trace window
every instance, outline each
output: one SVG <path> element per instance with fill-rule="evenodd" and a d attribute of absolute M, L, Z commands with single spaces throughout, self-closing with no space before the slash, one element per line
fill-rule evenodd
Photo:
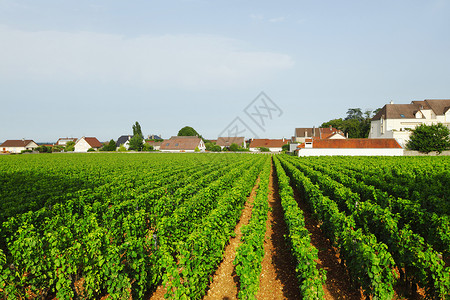
<path fill-rule="evenodd" d="M 176 148 L 179 144 L 177 143 L 175 144 Z"/>
<path fill-rule="evenodd" d="M 166 146 L 169 146 L 170 143 L 167 143 Z"/>
<path fill-rule="evenodd" d="M 404 114 L 400 114 L 401 117 L 404 118 L 405 118 L 405 115 Z"/>

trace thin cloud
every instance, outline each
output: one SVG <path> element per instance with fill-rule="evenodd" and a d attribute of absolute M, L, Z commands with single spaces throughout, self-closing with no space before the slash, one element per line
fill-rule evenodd
<path fill-rule="evenodd" d="M 264 15 L 260 14 L 251 14 L 250 17 L 251 19 L 256 21 L 260 21 L 264 20 Z"/>
<path fill-rule="evenodd" d="M 284 17 L 276 17 L 278 18 L 273 18 L 269 19 L 269 22 L 273 23 L 277 23 L 285 21 L 287 19 Z"/>
<path fill-rule="evenodd" d="M 118 35 L 88 32 L 69 32 L 49 31 L 29 32 L 0 27 L 0 36 L 3 45 L 0 49 L 0 78 L 19 79 L 36 79 L 52 81 L 59 80 L 71 81 L 75 80 L 106 83 L 110 82 L 154 88 L 186 88 L 190 89 L 207 88 L 223 88 L 244 86 L 250 84 L 260 84 L 271 78 L 277 72 L 292 68 L 295 62 L 289 55 L 265 51 L 249 51 L 241 41 L 214 35 L 175 35 L 127 37 Z"/>

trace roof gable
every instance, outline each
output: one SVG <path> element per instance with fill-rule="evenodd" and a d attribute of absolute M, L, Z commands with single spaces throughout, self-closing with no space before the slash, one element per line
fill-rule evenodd
<path fill-rule="evenodd" d="M 413 101 L 409 104 L 386 104 L 372 119 L 372 121 L 383 119 L 415 119 L 417 111 L 430 109 L 437 115 L 445 115 L 446 108 L 450 107 L 450 99 L 431 99 L 429 100 L 417 101 Z"/>
<path fill-rule="evenodd" d="M 103 145 L 99 142 L 97 138 L 93 137 L 84 137 L 81 139 L 84 139 L 88 144 L 91 148 L 101 148 Z M 78 144 L 78 141 L 77 142 Z"/>
<path fill-rule="evenodd" d="M 116 145 L 120 146 L 120 145 L 124 144 L 132 138 L 132 135 L 123 135 L 119 137 L 116 143 Z"/>

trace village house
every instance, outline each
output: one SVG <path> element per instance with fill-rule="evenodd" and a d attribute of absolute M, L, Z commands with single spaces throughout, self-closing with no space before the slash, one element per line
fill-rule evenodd
<path fill-rule="evenodd" d="M 130 135 L 123 135 L 119 137 L 116 142 L 117 149 L 121 146 L 123 145 L 127 151 L 129 147 L 129 143 L 130 139 L 134 136 Z"/>
<path fill-rule="evenodd" d="M 165 152 L 186 152 L 205 151 L 206 147 L 202 139 L 196 136 L 173 136 L 169 139 L 163 141 L 159 149 L 160 151 Z"/>
<path fill-rule="evenodd" d="M 399 143 L 394 139 L 310 139 L 298 146 L 296 151 L 298 156 L 374 156 L 403 156 L 403 149 Z"/>
<path fill-rule="evenodd" d="M 270 152 L 281 152 L 282 150 L 282 146 L 289 143 L 289 141 L 290 140 L 282 138 L 284 139 L 251 139 L 249 147 L 250 152 L 259 152 L 261 147 L 268 148 Z"/>
<path fill-rule="evenodd" d="M 38 147 L 38 146 L 39 145 L 32 140 L 28 140 L 23 139 L 19 140 L 7 140 L 0 145 L 0 151 L 3 153 L 21 153 L 22 151 L 29 150 L 33 150 Z"/>
<path fill-rule="evenodd" d="M 246 144 L 245 139 L 244 137 L 219 137 L 216 142 L 216 145 L 220 146 L 223 151 L 224 148 L 228 148 L 233 144 L 237 144 L 239 147 L 246 148 Z"/>
<path fill-rule="evenodd" d="M 373 139 L 384 138 L 394 138 L 404 147 L 409 140 L 412 129 L 421 124 L 431 125 L 434 124 L 441 123 L 450 128 L 450 99 L 436 99 L 432 100 L 413 101 L 409 104 L 395 104 L 392 102 L 386 105 L 372 118 L 369 138 Z"/>
<path fill-rule="evenodd" d="M 319 139 L 344 139 L 346 138 L 343 132 L 337 129 L 330 126 L 325 128 L 314 128 L 316 127 L 308 128 L 295 128 L 294 136 L 292 138 L 292 143 L 300 143 L 298 144 L 304 143 L 306 139 L 316 138 Z"/>
<path fill-rule="evenodd" d="M 160 135 L 156 135 L 152 134 L 153 135 L 148 135 L 147 139 L 150 140 L 163 140 L 161 136 L 161 133 Z"/>
<path fill-rule="evenodd" d="M 150 141 L 146 141 L 144 142 L 148 144 L 148 145 L 153 147 L 153 150 L 160 150 L 160 148 L 163 143 L 163 141 L 157 141 L 159 142 L 151 140 Z"/>
<path fill-rule="evenodd" d="M 76 143 L 77 139 L 78 138 L 59 138 L 56 143 L 55 145 L 60 146 L 66 147 L 64 146 L 66 146 L 68 142 L 72 142 Z"/>
<path fill-rule="evenodd" d="M 83 137 L 79 139 L 78 139 L 74 147 L 75 148 L 74 152 L 86 152 L 91 148 L 97 151 L 98 150 L 103 146 L 101 142 L 99 142 L 97 138 L 93 137 Z"/>

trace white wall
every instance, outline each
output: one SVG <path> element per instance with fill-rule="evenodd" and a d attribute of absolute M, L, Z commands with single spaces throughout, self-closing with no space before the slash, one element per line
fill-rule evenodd
<path fill-rule="evenodd" d="M 87 152 L 91 147 L 86 141 L 84 138 L 82 138 L 77 141 L 75 145 L 75 152 Z"/>
<path fill-rule="evenodd" d="M 304 148 L 298 151 L 298 156 L 359 156 L 403 156 L 403 148 L 382 148 L 378 149 L 374 148 L 370 149 L 366 148 L 312 148 L 308 149 Z"/>

